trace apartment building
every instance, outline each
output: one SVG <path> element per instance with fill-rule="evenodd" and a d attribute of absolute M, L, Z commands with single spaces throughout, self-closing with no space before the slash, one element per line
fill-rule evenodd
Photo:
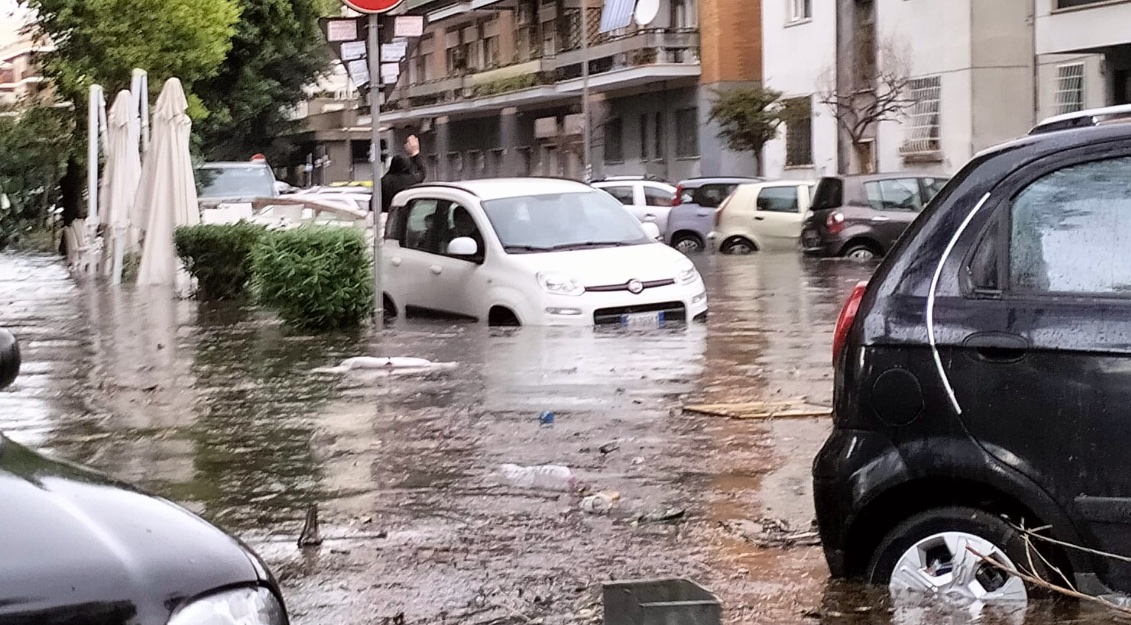
<path fill-rule="evenodd" d="M 408 11 L 426 15 L 427 31 L 412 46 L 382 116 L 382 125 L 391 128 L 390 140 L 398 146 L 410 132 L 419 135 L 430 165 L 430 179 L 452 180 L 515 175 L 585 177 L 582 63 L 589 62 L 592 176 L 647 174 L 673 180 L 704 174 L 749 174 L 756 170 L 753 155 L 725 151 L 707 117 L 714 90 L 761 80 L 760 0 L 665 0 L 639 2 L 636 18 L 627 27 L 602 32 L 603 0 L 588 0 L 584 17 L 581 0 L 408 0 Z M 589 30 L 589 47 L 583 47 L 582 27 Z"/>
<path fill-rule="evenodd" d="M 1131 104 L 1131 31 L 1126 27 L 1131 21 L 1131 3 L 1126 0 L 1036 0 L 1035 45 L 1039 60 L 1039 96 L 1041 117 L 1110 105 Z"/>
<path fill-rule="evenodd" d="M 765 67 L 766 84 L 793 99 L 810 100 L 811 116 L 785 128 L 765 150 L 768 176 L 815 177 L 831 172 L 912 171 L 952 174 L 979 150 L 1026 133 L 1037 117 L 1033 13 L 1032 0 L 769 0 L 764 3 Z M 837 119 L 848 120 L 843 107 L 839 115 L 821 101 L 835 93 L 842 102 L 850 95 L 857 100 L 851 111 L 863 110 L 871 97 L 883 92 L 886 84 L 901 87 L 893 97 L 899 109 L 853 137 Z"/>
<path fill-rule="evenodd" d="M 39 36 L 24 29 L 25 23 L 23 17 L 11 16 L 0 22 L 0 106 L 8 107 L 18 105 L 29 98 L 38 96 L 45 87 L 45 80 L 41 73 L 36 55 L 54 50 L 52 46 L 41 41 Z"/>

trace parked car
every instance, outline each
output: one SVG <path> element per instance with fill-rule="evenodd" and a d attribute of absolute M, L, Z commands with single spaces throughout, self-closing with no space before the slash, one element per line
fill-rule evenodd
<path fill-rule="evenodd" d="M 896 173 L 852 176 L 832 176 L 822 178 L 817 184 L 811 209 L 804 222 L 802 234 L 802 245 L 804 253 L 811 256 L 846 257 L 861 260 L 869 260 L 881 257 L 887 253 L 919 213 L 947 182 L 948 177 Z"/>
<path fill-rule="evenodd" d="M 245 623 L 251 625 L 287 625 L 288 619 L 278 585 L 260 559 L 240 542 L 171 502 L 148 495 L 83 467 L 48 459 L 0 435 L 0 526 L 4 527 L 3 568 L 0 572 L 0 623 L 50 623 L 124 625 L 192 625 L 202 623 Z M 0 329 L 0 388 L 7 388 L 19 374 L 20 358 L 17 342 L 10 332 Z"/>
<path fill-rule="evenodd" d="M 697 178 L 682 181 L 678 186 L 673 202 L 673 207 L 669 214 L 665 240 L 669 245 L 686 254 L 702 252 L 707 249 L 708 239 L 715 226 L 715 211 L 723 202 L 739 185 L 762 181 L 757 178 L 727 177 L 718 178 Z"/>
<path fill-rule="evenodd" d="M 207 163 L 196 168 L 195 173 L 198 190 L 198 199 L 202 207 L 209 208 L 234 204 L 249 204 L 255 198 L 278 197 L 275 176 L 266 162 L 250 161 L 252 162 L 223 162 Z"/>
<path fill-rule="evenodd" d="M 372 198 L 371 188 L 359 186 L 321 186 L 299 191 L 294 195 L 298 198 L 309 198 L 341 204 L 362 210 L 369 211 Z"/>
<path fill-rule="evenodd" d="M 667 231 L 668 217 L 676 192 L 676 187 L 664 182 L 643 177 L 626 177 L 612 177 L 592 183 L 593 187 L 601 189 L 609 193 L 628 208 L 630 212 L 642 222 L 651 222 L 656 224 L 662 236 Z"/>
<path fill-rule="evenodd" d="M 813 465 L 816 511 L 825 554 L 834 577 L 860 577 L 900 592 L 912 589 L 969 603 L 1029 599 L 1025 585 L 969 552 L 968 548 L 1010 569 L 1028 570 L 1089 594 L 1131 593 L 1131 516 L 1131 469 L 1126 448 L 1131 426 L 1131 228 L 1131 124 L 1099 122 L 1131 108 L 1117 107 L 1049 119 L 1026 137 L 979 154 L 955 176 L 904 235 L 868 283 L 857 286 L 836 323 L 833 349 L 835 365 L 834 429 Z"/>
<path fill-rule="evenodd" d="M 580 183 L 554 179 L 525 178 L 422 184 L 398 194 L 385 232 L 384 275 L 386 309 L 393 312 L 438 314 L 485 321 L 493 325 L 578 325 L 611 324 L 652 327 L 704 317 L 707 311 L 705 285 L 690 260 L 654 239 L 659 235 L 655 224 L 641 224 L 610 195 Z"/>
<path fill-rule="evenodd" d="M 721 253 L 734 254 L 747 254 L 757 251 L 796 250 L 799 243 L 803 215 L 809 208 L 811 191 L 815 183 L 803 181 L 779 181 L 739 185 L 717 210 L 715 215 L 716 229 L 710 236 L 713 243 Z"/>

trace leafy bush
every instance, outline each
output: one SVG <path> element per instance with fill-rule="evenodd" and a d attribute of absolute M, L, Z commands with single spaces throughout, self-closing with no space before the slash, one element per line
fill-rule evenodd
<path fill-rule="evenodd" d="M 308 226 L 290 230 L 268 232 L 253 250 L 253 271 L 256 294 L 261 303 L 276 310 L 286 323 L 305 329 L 338 329 L 358 326 L 374 311 L 372 268 L 367 242 L 363 231 L 351 228 Z"/>
<path fill-rule="evenodd" d="M 38 231 L 49 231 L 53 228 L 52 211 L 60 199 L 59 182 L 65 168 L 67 154 L 74 141 L 74 126 L 66 111 L 45 107 L 33 107 L 22 111 L 0 110 L 5 115 L 0 116 L 0 188 L 0 249 L 13 245 L 20 245 L 23 239 L 36 238 Z"/>
<path fill-rule="evenodd" d="M 264 227 L 245 223 L 227 225 L 202 225 L 178 228 L 173 235 L 177 253 L 190 273 L 197 281 L 197 296 L 203 299 L 214 300 L 232 299 L 243 294 L 251 275 L 251 258 L 253 248 L 266 231 Z"/>

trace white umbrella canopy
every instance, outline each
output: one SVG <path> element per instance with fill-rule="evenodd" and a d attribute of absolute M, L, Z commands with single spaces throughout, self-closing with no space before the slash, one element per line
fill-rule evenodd
<path fill-rule="evenodd" d="M 141 180 L 134 206 L 134 223 L 143 224 L 145 232 L 142 256 L 137 279 L 137 285 L 167 285 L 188 286 L 180 283 L 186 278 L 180 270 L 173 243 L 173 233 L 176 227 L 200 224 L 200 219 L 195 182 L 189 147 L 191 121 L 186 113 L 188 102 L 179 79 L 173 78 L 167 81 L 157 101 L 153 118 L 153 137 L 143 165 Z"/>
<path fill-rule="evenodd" d="M 99 212 L 100 222 L 106 226 L 110 244 L 107 248 L 115 263 L 104 263 L 106 275 L 113 274 L 116 282 L 120 279 L 121 259 L 129 242 L 130 219 L 141 176 L 142 167 L 139 149 L 140 133 L 140 124 L 132 103 L 132 97 L 130 91 L 120 91 L 112 107 L 109 116 L 107 161 L 101 192 L 100 205 L 104 208 Z"/>

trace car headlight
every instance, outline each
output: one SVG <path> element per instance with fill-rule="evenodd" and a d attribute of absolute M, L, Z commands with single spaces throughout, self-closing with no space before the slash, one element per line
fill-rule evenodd
<path fill-rule="evenodd" d="M 548 293 L 557 295 L 578 296 L 584 293 L 585 289 L 583 285 L 577 280 L 564 274 L 554 273 L 539 273 L 537 277 L 539 284 L 544 291 Z"/>
<path fill-rule="evenodd" d="M 207 596 L 187 604 L 175 612 L 167 625 L 282 625 L 285 621 L 283 608 L 272 592 L 262 587 L 244 587 Z"/>
<path fill-rule="evenodd" d="M 677 273 L 677 281 L 681 284 L 690 284 L 694 282 L 699 278 L 699 274 L 694 265 L 689 264 L 680 267 Z"/>

